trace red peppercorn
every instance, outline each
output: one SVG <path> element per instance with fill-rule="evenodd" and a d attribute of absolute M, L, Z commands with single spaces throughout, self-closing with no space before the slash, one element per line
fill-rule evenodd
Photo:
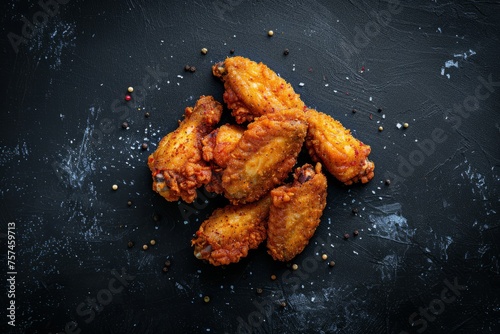
<path fill-rule="evenodd" d="M 131 96 L 130 95 L 126 95 L 125 98 L 126 101 L 130 101 L 131 100 Z"/>

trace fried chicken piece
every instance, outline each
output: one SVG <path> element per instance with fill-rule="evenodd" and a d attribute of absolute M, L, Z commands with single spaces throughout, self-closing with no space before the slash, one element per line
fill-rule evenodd
<path fill-rule="evenodd" d="M 374 163 L 367 158 L 371 151 L 370 146 L 365 144 L 351 135 L 350 131 L 344 128 L 341 123 L 335 120 L 330 116 L 309 108 L 306 112 L 308 124 L 308 131 L 306 139 L 306 146 L 310 155 L 314 161 L 318 161 L 322 163 L 330 173 L 340 181 L 347 185 L 357 182 L 366 183 L 370 181 L 374 175 Z"/>
<path fill-rule="evenodd" d="M 271 200 L 270 196 L 267 196 L 256 202 L 237 206 L 229 204 L 223 208 L 216 209 L 209 218 L 202 223 L 192 242 L 195 257 L 206 260 L 214 266 L 225 265 L 238 262 L 242 257 L 246 257 L 250 249 L 255 249 L 266 239 L 266 226 Z"/>
<path fill-rule="evenodd" d="M 193 202 L 196 197 L 196 189 L 211 180 L 212 171 L 208 163 L 202 159 L 202 138 L 211 132 L 220 119 L 222 112 L 222 105 L 210 96 L 201 96 L 193 108 L 188 106 L 185 110 L 185 118 L 179 123 L 179 127 L 174 131 L 168 134 L 160 141 L 156 151 L 148 157 L 148 165 L 152 173 L 153 181 L 153 189 L 169 201 L 176 201 L 181 198 L 188 203 Z"/>
<path fill-rule="evenodd" d="M 305 105 L 301 100 L 299 94 L 296 94 L 291 85 L 262 63 L 257 63 L 243 57 L 238 56 L 228 58 L 223 62 L 217 63 L 211 68 L 214 75 L 221 78 L 224 82 L 225 92 L 223 96 L 225 102 L 232 111 L 232 115 L 236 118 L 236 123 L 242 123 L 250 121 L 254 118 L 273 111 L 293 108 L 304 109 Z"/>
<path fill-rule="evenodd" d="M 227 166 L 222 175 L 222 185 L 225 197 L 229 199 L 233 205 L 252 202 L 257 200 L 277 185 L 281 184 L 295 164 L 305 138 L 307 127 L 302 110 L 296 109 L 288 109 L 280 112 L 269 113 L 256 119 L 250 124 L 235 148 L 230 155 Z"/>
<path fill-rule="evenodd" d="M 270 210 L 268 224 L 268 237 L 267 244 L 268 252 L 275 260 L 284 261 L 289 261 L 302 252 L 305 247 L 314 233 L 320 222 L 320 218 L 326 205 L 327 185 L 326 177 L 321 172 L 321 164 L 317 163 L 314 169 L 312 165 L 308 164 L 296 169 L 293 183 L 281 186 L 271 191 L 272 203 Z"/>
<path fill-rule="evenodd" d="M 222 172 L 227 166 L 227 162 L 230 157 L 230 153 L 235 149 L 245 130 L 244 128 L 237 125 L 225 124 L 214 130 L 209 134 L 203 138 L 202 143 L 203 159 L 211 164 L 212 172 L 212 177 L 210 182 L 204 186 L 207 190 L 207 191 L 219 194 L 223 194 L 222 181 Z"/>
<path fill-rule="evenodd" d="M 341 123 L 326 115 L 313 110 L 308 111 L 300 97 L 287 82 L 262 63 L 257 63 L 242 57 L 232 57 L 214 65 L 212 69 L 213 74 L 223 80 L 225 89 L 224 100 L 232 111 L 238 123 L 251 120 L 255 117 L 274 111 L 282 110 L 293 106 L 306 112 L 309 128 L 306 143 L 310 153 L 315 161 L 320 161 L 330 173 L 340 181 L 348 185 L 357 182 L 366 183 L 374 177 L 374 163 L 366 158 L 370 153 L 370 147 L 353 137 L 349 130 L 345 129 Z"/>
<path fill-rule="evenodd" d="M 220 167 L 225 169 L 227 166 L 227 162 L 230 157 L 230 153 L 235 149 L 245 130 L 243 127 L 237 125 L 225 124 L 214 130 L 209 134 L 203 138 L 203 159 L 208 162 L 212 161 Z"/>

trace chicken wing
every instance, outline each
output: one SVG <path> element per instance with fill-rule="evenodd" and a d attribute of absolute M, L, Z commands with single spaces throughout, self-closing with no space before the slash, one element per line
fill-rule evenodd
<path fill-rule="evenodd" d="M 357 182 L 367 183 L 374 175 L 374 163 L 367 158 L 371 151 L 370 146 L 364 144 L 352 136 L 349 130 L 345 129 L 341 123 L 326 115 L 306 108 L 299 95 L 295 93 L 291 85 L 262 63 L 257 63 L 242 57 L 232 57 L 214 65 L 212 69 L 213 74 L 223 80 L 225 89 L 224 99 L 239 123 L 250 121 L 255 117 L 274 111 L 295 107 L 306 111 L 309 128 L 306 142 L 309 152 L 315 161 L 320 161 L 331 174 L 339 180 L 347 185 Z"/>
<path fill-rule="evenodd" d="M 212 170 L 212 177 L 210 182 L 205 185 L 207 191 L 219 194 L 223 194 L 222 181 L 222 172 L 227 166 L 227 162 L 230 157 L 230 153 L 235 149 L 245 130 L 244 128 L 237 125 L 225 124 L 214 130 L 209 134 L 203 138 L 202 142 L 203 146 L 203 156 L 204 160 L 210 163 Z"/>
<path fill-rule="evenodd" d="M 306 112 L 308 124 L 308 131 L 306 139 L 306 146 L 311 157 L 314 161 L 318 161 L 322 163 L 330 173 L 340 181 L 347 185 L 360 181 L 365 184 L 372 179 L 374 175 L 374 163 L 367 158 L 371 151 L 370 146 L 365 144 L 352 136 L 349 130 L 345 129 L 340 122 L 325 114 L 309 108 Z"/>
<path fill-rule="evenodd" d="M 202 223 L 195 237 L 192 241 L 195 257 L 206 260 L 214 266 L 225 265 L 238 262 L 243 257 L 247 256 L 249 250 L 257 248 L 266 238 L 266 224 L 269 213 L 269 208 L 272 200 L 269 195 L 256 202 L 237 206 L 232 205 L 228 205 L 223 208 L 216 209 L 210 217 Z"/>
<path fill-rule="evenodd" d="M 307 127 L 302 110 L 296 109 L 288 109 L 280 112 L 269 113 L 258 118 L 250 124 L 238 143 L 237 147 L 233 150 L 227 163 L 227 167 L 222 173 L 222 186 L 224 190 L 224 194 L 234 205 L 256 201 L 277 185 L 281 184 L 292 168 L 301 149 L 307 131 Z"/>
<path fill-rule="evenodd" d="M 155 152 L 148 157 L 148 165 L 152 173 L 153 181 L 153 189 L 169 201 L 175 201 L 181 198 L 188 203 L 193 202 L 196 197 L 196 189 L 211 180 L 211 169 L 208 163 L 202 159 L 202 138 L 211 132 L 220 119 L 222 112 L 222 105 L 210 96 L 201 96 L 193 108 L 188 106 L 185 110 L 185 118 L 180 123 L 178 128 L 164 137 L 160 142 Z"/>
<path fill-rule="evenodd" d="M 237 123 L 242 123 L 253 120 L 253 118 L 273 111 L 292 108 L 304 109 L 305 105 L 301 100 L 299 95 L 295 93 L 291 85 L 262 63 L 257 63 L 243 57 L 237 56 L 228 58 L 223 62 L 215 64 L 212 69 L 213 74 L 223 80 L 225 89 L 223 97 L 229 109 L 231 109 Z"/>
<path fill-rule="evenodd" d="M 289 261 L 294 258 L 297 254 L 301 253 L 313 235 L 320 222 L 320 218 L 326 205 L 327 185 L 326 177 L 321 172 L 321 164 L 317 163 L 314 169 L 312 165 L 306 164 L 302 167 L 296 169 L 293 183 L 276 188 L 271 191 L 272 203 L 270 209 L 267 232 L 268 236 L 267 244 L 268 252 L 275 260 L 285 261 Z"/>
<path fill-rule="evenodd" d="M 222 168 L 227 168 L 227 162 L 230 157 L 230 153 L 235 149 L 245 130 L 244 128 L 237 125 L 225 124 L 214 130 L 209 134 L 203 138 L 203 157 L 205 161 L 209 162 L 213 161 L 218 166 Z"/>

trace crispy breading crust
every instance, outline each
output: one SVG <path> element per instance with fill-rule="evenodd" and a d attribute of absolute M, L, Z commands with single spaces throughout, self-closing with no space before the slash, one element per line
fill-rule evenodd
<path fill-rule="evenodd" d="M 360 181 L 363 183 L 369 182 L 374 176 L 374 163 L 367 158 L 371 151 L 370 146 L 353 137 L 349 130 L 345 129 L 340 122 L 325 114 L 309 108 L 306 112 L 307 120 L 309 125 L 306 140 L 306 146 L 313 161 L 320 161 L 330 173 L 340 181 L 347 185 Z"/>
<path fill-rule="evenodd" d="M 321 172 L 321 164 L 317 163 L 314 169 L 312 165 L 308 164 L 296 169 L 293 183 L 281 186 L 271 191 L 272 203 L 269 216 L 267 233 L 268 237 L 267 244 L 268 252 L 275 260 L 284 261 L 289 261 L 294 258 L 297 254 L 301 253 L 313 235 L 320 222 L 320 218 L 326 205 L 327 183 L 326 177 Z"/>
<path fill-rule="evenodd" d="M 180 123 L 176 130 L 168 134 L 160 141 L 156 150 L 148 158 L 148 165 L 152 173 L 153 181 L 153 189 L 169 201 L 176 201 L 181 198 L 188 203 L 193 202 L 196 197 L 196 189 L 211 180 L 211 169 L 208 163 L 202 159 L 202 138 L 211 132 L 220 119 L 222 112 L 222 105 L 210 96 L 201 96 L 193 108 L 189 107 L 185 108 L 185 118 Z"/>
<path fill-rule="evenodd" d="M 257 63 L 243 57 L 238 56 L 228 58 L 223 62 L 215 64 L 212 69 L 214 75 L 221 78 L 224 82 L 225 92 L 223 96 L 225 102 L 235 118 L 237 123 L 242 123 L 251 121 L 256 117 L 278 110 L 293 108 L 304 109 L 305 105 L 301 100 L 299 94 L 295 93 L 291 85 L 262 63 Z"/>
<path fill-rule="evenodd" d="M 266 238 L 266 224 L 269 213 L 269 209 L 271 202 L 270 196 L 266 196 L 259 201 L 252 203 L 236 206 L 232 205 L 228 205 L 223 208 L 216 209 L 210 217 L 202 223 L 195 237 L 192 241 L 196 258 L 206 260 L 211 264 L 215 266 L 225 265 L 238 262 L 242 257 L 246 257 L 249 250 L 257 248 Z"/>
<path fill-rule="evenodd" d="M 337 121 L 330 117 L 313 110 L 309 111 L 290 85 L 264 64 L 255 62 L 243 57 L 231 57 L 222 62 L 215 64 L 212 69 L 213 74 L 223 80 L 225 89 L 224 100 L 232 111 L 238 123 L 249 121 L 258 116 L 292 107 L 298 108 L 305 111 L 308 115 L 309 129 L 306 143 L 309 151 L 314 161 L 320 161 L 331 174 L 342 182 L 347 185 L 357 182 L 366 183 L 374 177 L 374 163 L 366 158 L 370 153 L 370 147 L 357 139 Z"/>
<path fill-rule="evenodd" d="M 307 127 L 304 117 L 304 113 L 298 109 L 288 109 L 279 112 L 271 113 L 260 117 L 250 124 L 240 140 L 236 148 L 232 151 L 231 156 L 227 163 L 227 167 L 222 174 L 222 186 L 224 190 L 224 195 L 234 204 L 248 203 L 257 200 L 277 185 L 281 184 L 295 164 L 305 138 Z"/>
<path fill-rule="evenodd" d="M 230 153 L 235 149 L 245 130 L 243 127 L 237 125 L 225 124 L 214 130 L 209 134 L 203 138 L 202 142 L 203 146 L 202 151 L 204 160 L 210 163 L 212 170 L 212 177 L 210 182 L 205 185 L 207 191 L 219 194 L 223 194 L 222 181 L 222 172 L 227 166 L 227 162 L 230 157 Z"/>

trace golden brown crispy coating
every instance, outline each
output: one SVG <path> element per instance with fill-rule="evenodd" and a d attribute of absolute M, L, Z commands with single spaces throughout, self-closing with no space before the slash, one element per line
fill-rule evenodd
<path fill-rule="evenodd" d="M 207 162 L 202 159 L 202 138 L 211 132 L 220 119 L 222 111 L 222 105 L 210 96 L 201 96 L 193 108 L 189 107 L 185 108 L 185 118 L 180 123 L 178 128 L 164 137 L 160 142 L 155 152 L 148 157 L 148 165 L 153 175 L 153 189 L 169 201 L 175 201 L 181 198 L 188 203 L 193 202 L 196 197 L 196 188 L 210 181 L 212 172 Z"/>
<path fill-rule="evenodd" d="M 230 157 L 230 153 L 235 149 L 245 130 L 243 127 L 237 125 L 225 124 L 214 130 L 209 134 L 203 138 L 203 157 L 205 161 L 210 162 L 212 161 L 220 167 L 225 168 Z"/>
<path fill-rule="evenodd" d="M 347 185 L 357 182 L 366 183 L 374 177 L 374 163 L 367 159 L 371 148 L 353 137 L 349 130 L 345 129 L 341 123 L 326 115 L 313 110 L 309 113 L 300 97 L 287 82 L 262 63 L 258 64 L 246 58 L 240 57 L 227 58 L 224 62 L 213 65 L 212 73 L 223 80 L 225 88 L 224 99 L 239 123 L 250 121 L 255 117 L 271 112 L 293 107 L 306 111 L 310 125 L 306 142 L 310 153 L 315 161 L 320 161 L 332 175 Z"/>
<path fill-rule="evenodd" d="M 192 241 L 194 248 L 194 253 L 197 258 L 206 260 L 214 266 L 225 265 L 238 262 L 243 257 L 247 256 L 249 250 L 257 248 L 261 242 L 265 240 L 266 236 L 266 226 L 271 200 L 269 195 L 256 202 L 237 206 L 229 205 L 223 208 L 216 209 L 210 217 L 202 223 L 195 237 Z"/>
<path fill-rule="evenodd" d="M 212 177 L 210 182 L 205 185 L 207 191 L 219 194 L 223 194 L 222 181 L 222 173 L 225 168 L 230 157 L 230 153 L 235 149 L 245 130 L 243 127 L 236 125 L 225 124 L 214 130 L 209 134 L 203 138 L 202 142 L 203 146 L 203 156 L 204 160 L 210 163 L 212 170 Z"/>
<path fill-rule="evenodd" d="M 301 253 L 313 235 L 320 222 L 320 218 L 326 205 L 327 185 L 326 177 L 321 172 L 321 164 L 317 163 L 314 169 L 312 165 L 308 164 L 296 169 L 293 183 L 276 188 L 271 191 L 272 203 L 270 210 L 268 224 L 268 237 L 267 244 L 268 252 L 275 260 L 284 261 L 289 261 L 294 258 L 297 254 Z"/>
<path fill-rule="evenodd" d="M 321 162 L 330 173 L 340 181 L 347 185 L 360 181 L 365 184 L 372 179 L 374 175 L 374 163 L 367 158 L 371 151 L 370 146 L 365 144 L 351 135 L 350 131 L 344 128 L 340 122 L 325 114 L 309 108 L 306 112 L 308 124 L 308 131 L 306 139 L 306 144 L 309 153 L 313 160 Z"/>
<path fill-rule="evenodd" d="M 243 57 L 238 56 L 228 58 L 223 62 L 215 64 L 212 69 L 214 75 L 221 78 L 224 82 L 225 92 L 223 96 L 224 100 L 238 123 L 250 121 L 254 118 L 273 111 L 292 108 L 304 109 L 306 105 L 300 100 L 300 95 L 295 93 L 291 85 L 262 63 L 257 63 Z"/>
<path fill-rule="evenodd" d="M 298 109 L 288 109 L 278 112 L 270 113 L 260 117 L 248 125 L 248 129 L 244 133 L 237 146 L 232 152 L 222 175 L 222 186 L 224 190 L 224 195 L 234 204 L 246 203 L 256 201 L 277 185 L 281 184 L 292 168 L 300 151 L 307 131 L 307 127 L 302 110 Z"/>

